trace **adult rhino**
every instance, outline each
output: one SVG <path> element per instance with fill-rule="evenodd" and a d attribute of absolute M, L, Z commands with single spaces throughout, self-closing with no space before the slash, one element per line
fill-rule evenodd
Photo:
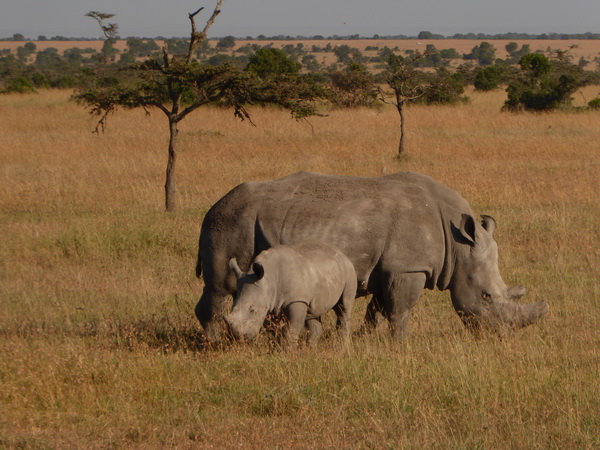
<path fill-rule="evenodd" d="M 400 173 L 374 178 L 337 176 L 300 172 L 276 180 L 259 182 L 247 182 L 237 186 L 216 203 L 206 214 L 201 229 L 196 273 L 203 276 L 205 286 L 195 311 L 210 341 L 218 340 L 223 329 L 223 317 L 230 298 L 236 292 L 236 278 L 229 268 L 230 258 L 236 258 L 242 270 L 247 270 L 251 262 L 260 252 L 278 244 L 290 245 L 309 239 L 321 240 L 337 247 L 352 261 L 358 278 L 358 296 L 374 294 L 367 310 L 366 325 L 371 328 L 380 312 L 389 320 L 392 335 L 399 337 L 406 332 L 411 309 L 424 289 L 450 290 L 453 306 L 465 324 L 499 331 L 508 327 L 522 327 L 535 322 L 549 310 L 546 301 L 528 304 L 515 303 L 526 291 L 521 285 L 508 289 L 498 271 L 498 247 L 492 236 L 497 225 L 491 217 L 483 215 L 481 221 L 476 220 L 469 205 L 457 192 L 422 174 Z"/>

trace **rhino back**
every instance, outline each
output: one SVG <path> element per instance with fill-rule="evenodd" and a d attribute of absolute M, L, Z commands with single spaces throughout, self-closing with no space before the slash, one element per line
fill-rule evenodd
<path fill-rule="evenodd" d="M 292 244 L 311 239 L 320 240 L 338 247 L 353 263 L 359 280 L 367 281 L 373 270 L 422 271 L 432 277 L 441 272 L 447 248 L 445 244 L 443 215 L 460 216 L 458 212 L 469 208 L 467 203 L 454 191 L 426 176 L 412 173 L 400 173 L 378 178 L 335 176 L 300 172 L 277 180 L 244 183 L 235 188 L 212 207 L 206 216 L 202 227 L 199 255 L 205 280 L 213 278 L 223 279 L 223 274 L 214 271 L 226 271 L 229 258 L 236 256 L 242 269 L 246 269 L 255 255 L 277 244 Z"/>
<path fill-rule="evenodd" d="M 444 260 L 444 242 L 439 207 L 434 194 L 442 185 L 427 177 L 408 173 L 393 177 L 373 178 L 331 176 L 305 174 L 294 178 L 294 189 L 287 195 L 275 195 L 266 202 L 262 203 L 257 213 L 257 226 L 267 241 L 291 245 L 304 240 L 315 239 L 324 241 L 337 247 L 352 261 L 359 280 L 367 282 L 373 270 L 422 271 L 432 275 Z"/>

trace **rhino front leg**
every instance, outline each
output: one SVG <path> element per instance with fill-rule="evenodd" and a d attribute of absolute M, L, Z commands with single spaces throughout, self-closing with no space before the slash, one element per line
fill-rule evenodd
<path fill-rule="evenodd" d="M 288 321 L 284 336 L 286 342 L 289 346 L 293 346 L 297 345 L 299 335 L 303 328 L 306 320 L 307 310 L 307 304 L 302 302 L 294 302 L 287 306 L 284 311 Z"/>
<path fill-rule="evenodd" d="M 226 292 L 218 293 L 216 291 L 205 286 L 202 295 L 195 308 L 195 314 L 203 327 L 207 340 L 211 343 L 215 343 L 219 342 L 226 331 L 226 327 L 223 319 L 230 295 Z"/>
<path fill-rule="evenodd" d="M 390 328 L 393 338 L 400 339 L 408 333 L 408 324 L 410 317 L 411 310 L 422 293 L 426 282 L 426 275 L 423 273 L 406 273 L 399 275 L 390 275 L 388 278 L 387 288 L 384 292 L 384 309 L 390 324 Z"/>

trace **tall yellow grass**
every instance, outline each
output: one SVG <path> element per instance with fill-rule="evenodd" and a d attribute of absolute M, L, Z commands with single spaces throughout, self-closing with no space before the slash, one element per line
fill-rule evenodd
<path fill-rule="evenodd" d="M 600 401 L 597 390 L 600 367 L 600 201 L 600 117 L 597 113 L 501 114 L 504 93 L 472 94 L 472 103 L 456 107 L 412 107 L 407 110 L 408 157 L 395 159 L 399 120 L 392 108 L 330 111 L 326 117 L 311 119 L 310 124 L 292 121 L 287 113 L 272 109 L 253 109 L 254 126 L 236 121 L 228 111 L 205 108 L 182 123 L 178 174 L 178 212 L 163 213 L 163 190 L 167 142 L 167 120 L 158 113 L 121 111 L 111 117 L 107 132 L 93 135 L 94 122 L 80 106 L 70 102 L 68 91 L 0 96 L 0 318 L 0 447 L 19 447 L 373 447 L 598 448 Z M 256 345 L 209 352 L 198 346 L 200 332 L 192 311 L 202 286 L 194 276 L 196 245 L 201 217 L 212 204 L 239 182 L 278 177 L 299 170 L 370 176 L 402 170 L 424 172 L 460 191 L 476 212 L 496 217 L 502 272 L 507 284 L 524 283 L 530 288 L 526 299 L 547 298 L 552 312 L 539 323 L 502 340 L 492 336 L 474 337 L 464 330 L 445 293 L 427 291 L 415 308 L 410 335 L 403 343 L 389 342 L 385 328 L 342 347 L 333 337 L 330 322 L 322 345 L 315 351 L 279 352 L 265 336 Z M 358 301 L 354 324 L 359 326 L 365 301 Z M 590 99 L 597 93 L 591 88 L 583 94 Z"/>

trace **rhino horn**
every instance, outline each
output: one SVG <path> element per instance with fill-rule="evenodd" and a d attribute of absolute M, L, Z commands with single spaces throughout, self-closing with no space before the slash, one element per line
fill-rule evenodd
<path fill-rule="evenodd" d="M 508 293 L 509 299 L 513 300 L 514 301 L 518 300 L 523 297 L 526 293 L 527 291 L 526 287 L 525 287 L 521 285 L 517 285 L 508 289 Z"/>
<path fill-rule="evenodd" d="M 224 332 L 230 339 L 239 339 L 239 335 L 236 332 L 235 319 L 233 318 L 231 313 L 223 317 L 223 319 L 226 325 Z"/>

